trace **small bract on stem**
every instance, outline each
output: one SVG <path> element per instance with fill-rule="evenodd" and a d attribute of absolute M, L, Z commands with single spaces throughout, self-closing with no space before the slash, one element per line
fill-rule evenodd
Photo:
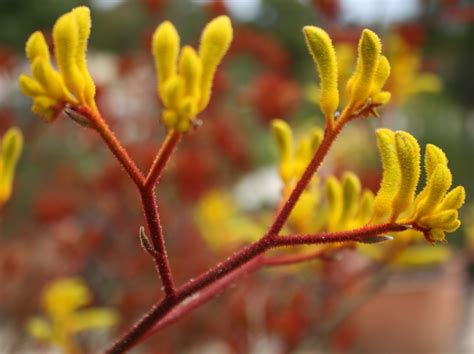
<path fill-rule="evenodd" d="M 141 198 L 148 231 L 137 226 L 137 236 L 147 253 L 153 258 L 165 293 L 142 318 L 119 338 L 106 352 L 121 353 L 134 347 L 147 337 L 176 321 L 221 292 L 240 277 L 266 266 L 290 264 L 312 260 L 327 254 L 328 249 L 320 248 L 307 255 L 278 258 L 267 257 L 265 253 L 275 248 L 311 245 L 341 244 L 345 247 L 360 243 L 383 242 L 407 230 L 421 232 L 431 241 L 445 241 L 445 232 L 453 232 L 460 224 L 457 211 L 464 202 L 464 189 L 459 186 L 449 192 L 452 177 L 444 153 L 432 144 L 427 146 L 425 155 L 426 187 L 416 195 L 416 189 L 420 173 L 420 148 L 415 138 L 408 133 L 379 129 L 376 134 L 384 171 L 381 186 L 376 196 L 362 189 L 358 176 L 349 172 L 340 179 L 329 177 L 325 185 L 327 211 L 316 229 L 287 235 L 279 235 L 288 221 L 305 230 L 302 214 L 309 211 L 298 203 L 305 201 L 315 207 L 319 204 L 311 195 L 316 179 L 315 174 L 345 125 L 358 118 L 378 115 L 376 108 L 387 103 L 391 94 L 382 89 L 390 73 L 390 64 L 382 52 L 382 43 L 375 33 L 367 29 L 363 30 L 359 43 L 356 70 L 347 83 L 345 106 L 339 107 L 337 55 L 329 35 L 321 28 L 306 26 L 303 31 L 309 51 L 317 68 L 321 84 L 320 106 L 326 121 L 324 129 L 315 127 L 308 136 L 296 139 L 290 127 L 282 120 L 273 121 L 272 127 L 280 157 L 279 171 L 284 185 L 281 202 L 272 223 L 261 237 L 196 277 L 181 285 L 176 284 L 168 257 L 164 231 L 160 219 L 155 188 L 177 146 L 209 103 L 216 71 L 231 43 L 233 30 L 230 20 L 226 15 L 215 18 L 203 29 L 198 51 L 189 46 L 181 47 L 178 31 L 168 20 L 157 27 L 152 40 L 152 49 L 157 75 L 157 94 L 164 108 L 161 119 L 168 133 L 147 173 L 141 171 L 103 118 L 95 101 L 95 85 L 87 69 L 85 56 L 91 23 L 88 7 L 78 7 L 59 18 L 53 30 L 58 71 L 53 68 L 44 36 L 37 31 L 27 40 L 26 53 L 32 64 L 32 76 L 20 76 L 20 87 L 25 94 L 33 98 L 33 111 L 47 121 L 53 121 L 66 106 L 69 117 L 97 132 L 133 182 Z"/>

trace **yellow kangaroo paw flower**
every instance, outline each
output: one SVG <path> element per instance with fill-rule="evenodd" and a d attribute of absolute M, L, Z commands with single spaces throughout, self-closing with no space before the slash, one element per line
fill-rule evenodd
<path fill-rule="evenodd" d="M 50 63 L 41 57 L 37 57 L 32 64 L 32 74 L 34 79 L 44 88 L 45 94 L 54 99 L 60 101 L 71 101 L 72 97 L 68 93 L 64 84 L 62 78 L 60 74 L 54 70 Z"/>
<path fill-rule="evenodd" d="M 77 66 L 83 77 L 85 82 L 84 95 L 87 103 L 91 108 L 95 108 L 95 103 L 94 99 L 96 90 L 94 82 L 87 68 L 86 58 L 87 46 L 91 28 L 91 23 L 90 10 L 85 6 L 81 6 L 71 10 L 76 19 L 78 30 L 78 43 L 76 55 L 76 60 Z"/>
<path fill-rule="evenodd" d="M 280 172 L 281 176 L 284 181 L 288 182 L 291 177 L 291 171 L 283 171 L 281 167 L 285 164 L 289 163 L 292 159 L 293 155 L 293 134 L 288 124 L 284 121 L 280 119 L 274 119 L 271 124 L 272 130 L 272 134 L 275 141 L 277 147 L 280 160 Z"/>
<path fill-rule="evenodd" d="M 314 128 L 311 133 L 311 148 L 313 155 L 319 147 L 323 139 L 324 135 L 324 133 L 322 129 L 318 128 Z"/>
<path fill-rule="evenodd" d="M 425 154 L 425 167 L 426 177 L 428 181 L 438 164 L 448 165 L 448 160 L 444 152 L 440 148 L 436 146 L 431 144 L 427 144 Z"/>
<path fill-rule="evenodd" d="M 444 198 L 440 207 L 440 210 L 457 209 L 458 209 L 464 204 L 465 198 L 465 191 L 464 187 L 460 186 L 457 186 L 457 187 L 450 191 Z"/>
<path fill-rule="evenodd" d="M 445 228 L 451 226 L 458 218 L 458 214 L 457 210 L 446 210 L 424 217 L 422 217 L 419 222 L 420 224 L 429 228 L 437 229 L 441 229 L 445 230 Z"/>
<path fill-rule="evenodd" d="M 49 48 L 42 33 L 36 30 L 29 38 L 26 43 L 25 49 L 28 59 L 32 62 L 39 57 L 43 58 L 49 62 L 50 60 Z"/>
<path fill-rule="evenodd" d="M 201 111 L 208 105 L 210 99 L 213 80 L 217 67 L 228 49 L 232 40 L 233 34 L 232 26 L 230 20 L 227 16 L 219 16 L 207 24 L 207 25 L 203 31 L 200 42 L 199 53 L 202 63 L 201 97 L 198 106 L 198 110 Z"/>
<path fill-rule="evenodd" d="M 400 166 L 400 174 L 401 176 L 399 189 L 393 201 L 392 207 L 393 209 L 391 218 L 394 222 L 399 215 L 410 207 L 413 202 L 420 174 L 420 148 L 416 139 L 408 133 L 399 130 L 395 135 L 398 159 Z"/>
<path fill-rule="evenodd" d="M 32 78 L 22 74 L 19 78 L 19 86 L 21 91 L 26 95 L 32 97 L 45 94 L 45 92 L 41 85 L 36 80 Z"/>
<path fill-rule="evenodd" d="M 444 231 L 450 233 L 456 231 L 461 225 L 461 221 L 459 219 L 455 219 L 457 220 L 452 221 L 452 223 L 448 225 L 445 225 L 443 228 Z"/>
<path fill-rule="evenodd" d="M 184 46 L 181 52 L 179 63 L 179 75 L 183 78 L 184 82 L 184 91 L 185 95 L 193 97 L 196 100 L 198 100 L 200 95 L 200 90 L 202 70 L 202 65 L 201 60 L 196 52 L 193 48 L 189 46 Z"/>
<path fill-rule="evenodd" d="M 53 29 L 53 38 L 55 46 L 56 61 L 67 88 L 81 103 L 85 103 L 84 91 L 85 85 L 85 80 L 77 64 L 77 57 L 79 42 L 79 30 L 75 15 L 72 13 L 67 13 L 58 19 Z"/>
<path fill-rule="evenodd" d="M 180 39 L 177 31 L 172 23 L 168 21 L 165 21 L 157 27 L 153 35 L 152 42 L 152 53 L 154 57 L 155 64 L 157 75 L 157 89 L 163 100 L 163 94 L 162 92 L 164 83 L 176 75 L 176 71 L 177 59 L 179 51 Z"/>
<path fill-rule="evenodd" d="M 371 96 L 380 92 L 385 84 L 387 80 L 390 75 L 390 65 L 388 60 L 385 56 L 381 55 L 379 58 L 377 68 L 375 71 L 371 89 L 370 92 L 370 96 Z"/>
<path fill-rule="evenodd" d="M 320 106 L 323 113 L 329 126 L 333 128 L 334 122 L 334 116 L 339 104 L 338 79 L 338 68 L 335 49 L 330 38 L 326 32 L 318 27 L 310 26 L 305 26 L 303 30 L 305 37 L 307 46 L 317 67 L 319 74 L 321 85 Z"/>
<path fill-rule="evenodd" d="M 327 223 L 329 231 L 333 231 L 337 228 L 340 221 L 343 210 L 343 190 L 341 184 L 335 177 L 331 176 L 326 180 L 326 194 L 328 205 L 328 221 Z"/>
<path fill-rule="evenodd" d="M 357 214 L 357 219 L 358 225 L 356 226 L 361 226 L 367 224 L 373 214 L 374 194 L 369 190 L 365 190 L 362 195 L 360 202 L 360 203 Z"/>
<path fill-rule="evenodd" d="M 375 105 L 384 105 L 388 103 L 390 101 L 391 97 L 391 93 L 387 91 L 382 91 L 377 93 L 372 96 L 372 104 Z"/>
<path fill-rule="evenodd" d="M 32 111 L 40 116 L 44 121 L 48 122 L 52 121 L 56 116 L 58 112 L 56 112 L 55 107 L 57 101 L 49 97 L 45 96 L 36 96 L 33 100 Z"/>
<path fill-rule="evenodd" d="M 452 176 L 450 171 L 446 165 L 438 164 L 427 183 L 425 189 L 421 192 L 423 193 L 423 197 L 419 202 L 415 210 L 415 215 L 414 219 L 416 220 L 421 217 L 427 215 L 437 207 L 442 200 L 451 185 L 452 181 Z"/>
<path fill-rule="evenodd" d="M 162 90 L 163 94 L 162 99 L 165 107 L 172 108 L 177 111 L 179 109 L 179 105 L 184 94 L 184 83 L 181 77 L 176 75 L 165 83 Z"/>
<path fill-rule="evenodd" d="M 10 198 L 12 190 L 13 180 L 17 163 L 23 147 L 23 136 L 21 132 L 18 128 L 14 127 L 9 129 L 4 135 L 1 142 L 0 159 L 0 205 L 2 205 Z"/>
<path fill-rule="evenodd" d="M 398 162 L 397 152 L 394 132 L 388 129 L 378 129 L 376 133 L 377 145 L 382 162 L 383 174 L 380 186 L 374 201 L 373 210 L 373 221 L 377 222 L 382 220 L 389 215 L 392 210 L 392 202 L 399 188 L 401 176 L 399 163 Z"/>
<path fill-rule="evenodd" d="M 344 174 L 342 181 L 343 197 L 343 209 L 341 215 L 341 222 L 345 224 L 353 218 L 357 208 L 361 190 L 361 186 L 359 178 L 353 172 L 348 172 Z"/>
<path fill-rule="evenodd" d="M 348 82 L 348 92 L 350 96 L 349 105 L 354 107 L 363 104 L 367 101 L 370 92 L 380 56 L 381 50 L 381 44 L 380 40 L 376 34 L 368 29 L 364 29 L 359 42 L 358 53 L 358 58 L 356 66 L 356 70 L 353 76 Z"/>

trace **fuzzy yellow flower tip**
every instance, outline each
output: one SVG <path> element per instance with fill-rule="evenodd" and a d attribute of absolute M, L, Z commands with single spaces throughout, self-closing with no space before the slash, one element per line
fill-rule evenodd
<path fill-rule="evenodd" d="M 7 130 L 0 141 L 1 145 L 0 146 L 0 207 L 6 203 L 11 196 L 15 171 L 23 146 L 23 136 L 21 132 L 18 128 L 14 127 Z"/>
<path fill-rule="evenodd" d="M 284 121 L 280 119 L 276 119 L 272 121 L 272 133 L 278 150 L 279 158 L 279 173 L 286 187 L 288 187 L 300 177 L 311 160 L 323 138 L 323 131 L 319 128 L 315 128 L 306 135 L 298 139 L 295 144 L 293 133 L 289 125 Z"/>
<path fill-rule="evenodd" d="M 73 334 L 80 331 L 95 328 L 105 328 L 113 326 L 118 323 L 118 315 L 114 310 L 106 308 L 101 308 L 81 309 L 90 303 L 92 299 L 91 293 L 84 281 L 79 278 L 61 278 L 49 284 L 42 293 L 41 298 L 41 303 L 47 317 L 34 317 L 29 320 L 26 325 L 26 329 L 33 337 L 57 346 L 68 352 L 74 347 Z"/>
<path fill-rule="evenodd" d="M 190 130 L 193 121 L 199 113 L 203 111 L 209 103 L 214 75 L 218 65 L 229 48 L 232 37 L 232 29 L 229 17 L 221 16 L 209 22 L 202 33 L 199 53 L 189 46 L 184 46 L 180 51 L 180 40 L 179 35 L 172 23 L 167 20 L 158 26 L 154 33 L 152 41 L 152 48 L 157 74 L 157 90 L 164 107 L 162 118 L 163 123 L 170 129 L 184 132 Z"/>
<path fill-rule="evenodd" d="M 415 196 L 420 173 L 420 148 L 415 138 L 406 132 L 393 132 L 387 129 L 379 129 L 377 133 L 377 140 L 384 170 L 380 188 L 375 199 L 372 222 L 390 221 L 412 226 L 414 230 L 420 231 L 430 240 L 444 241 L 446 232 L 454 232 L 460 225 L 457 209 L 461 208 L 465 198 L 465 192 L 463 187 L 459 186 L 448 192 L 452 182 L 452 174 L 448 167 L 448 161 L 444 153 L 440 148 L 430 144 L 426 148 L 424 162 L 425 166 L 426 182 L 424 189 Z"/>
<path fill-rule="evenodd" d="M 94 100 L 95 92 L 95 85 L 86 66 L 86 59 L 87 41 L 90 34 L 91 23 L 90 18 L 90 12 L 87 7 L 81 6 L 60 17 L 53 28 L 53 36 L 56 61 L 59 68 L 59 72 L 54 69 L 51 62 L 48 46 L 41 32 L 34 32 L 27 41 L 25 49 L 26 54 L 32 65 L 32 78 L 22 74 L 19 79 L 20 88 L 24 94 L 33 98 L 33 112 L 38 114 L 46 121 L 53 121 L 62 110 L 66 104 L 86 106 L 96 111 L 96 105 Z"/>
<path fill-rule="evenodd" d="M 334 122 L 334 116 L 339 104 L 338 79 L 338 66 L 336 57 L 336 53 L 329 35 L 322 29 L 312 26 L 306 26 L 303 30 L 305 37 L 307 46 L 317 67 L 321 83 L 320 105 L 329 126 L 333 126 Z"/>

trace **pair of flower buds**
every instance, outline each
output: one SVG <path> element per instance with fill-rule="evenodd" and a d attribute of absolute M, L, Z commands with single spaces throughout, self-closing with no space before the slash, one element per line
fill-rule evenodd
<path fill-rule="evenodd" d="M 155 31 L 152 41 L 152 51 L 157 72 L 158 92 L 165 109 L 162 116 L 163 121 L 168 128 L 183 131 L 188 130 L 193 119 L 206 108 L 210 100 L 212 84 L 217 67 L 230 46 L 232 38 L 232 27 L 228 17 L 220 16 L 210 22 L 203 31 L 198 52 L 188 45 L 180 49 L 179 36 L 173 25 L 167 21 L 161 24 Z M 53 38 L 56 61 L 59 71 L 52 66 L 48 46 L 41 32 L 36 32 L 31 35 L 26 44 L 26 53 L 32 67 L 32 77 L 21 75 L 19 79 L 20 87 L 23 93 L 33 98 L 33 111 L 47 121 L 54 120 L 66 105 L 88 107 L 96 112 L 95 93 L 95 86 L 86 64 L 86 51 L 91 26 L 90 11 L 87 7 L 81 6 L 60 17 L 53 28 Z"/>

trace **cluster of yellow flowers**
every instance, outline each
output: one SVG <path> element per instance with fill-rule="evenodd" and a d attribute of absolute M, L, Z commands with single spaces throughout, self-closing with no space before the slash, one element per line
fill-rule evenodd
<path fill-rule="evenodd" d="M 411 225 L 417 230 L 424 233 L 427 238 L 431 240 L 444 241 L 446 232 L 453 232 L 462 224 L 458 218 L 458 209 L 463 205 L 465 197 L 465 190 L 461 185 L 448 192 L 452 182 L 452 175 L 448 167 L 448 161 L 444 153 L 440 148 L 430 144 L 427 145 L 424 158 L 426 185 L 422 191 L 415 196 L 420 174 L 420 148 L 416 139 L 407 132 L 400 131 L 394 132 L 387 129 L 378 129 L 377 134 L 377 142 L 382 161 L 384 171 L 381 186 L 374 202 L 374 209 L 373 222 L 391 221 L 406 225 Z"/>
<path fill-rule="evenodd" d="M 62 16 L 58 19 L 53 29 L 53 34 L 56 62 L 59 68 L 59 72 L 52 67 L 48 46 L 42 33 L 38 31 L 31 35 L 26 44 L 26 54 L 31 63 L 32 77 L 21 75 L 19 79 L 20 87 L 23 93 L 33 98 L 33 105 L 32 110 L 45 120 L 50 121 L 56 118 L 66 104 L 84 106 L 96 110 L 96 105 L 94 100 L 95 92 L 95 86 L 86 65 L 86 57 L 87 43 L 90 33 L 91 22 L 90 17 L 90 11 L 87 7 L 81 6 Z"/>
<path fill-rule="evenodd" d="M 390 74 L 390 65 L 386 57 L 381 54 L 381 42 L 377 35 L 366 28 L 362 33 L 358 47 L 358 57 L 355 71 L 346 84 L 347 103 L 344 111 L 349 114 L 363 110 L 367 114 L 378 115 L 374 108 L 390 101 L 390 93 L 382 90 Z M 338 64 L 334 47 L 328 34 L 322 29 L 312 26 L 307 26 L 303 28 L 307 45 L 315 63 L 319 73 L 321 87 L 320 96 L 320 106 L 330 130 L 334 125 L 334 117 L 339 106 L 338 71 Z"/>
<path fill-rule="evenodd" d="M 118 315 L 114 310 L 106 308 L 98 308 L 80 309 L 92 302 L 92 296 L 90 291 L 84 281 L 79 278 L 61 278 L 50 283 L 43 291 L 41 297 L 41 304 L 49 319 L 41 317 L 34 317 L 29 320 L 26 326 L 29 333 L 34 337 L 63 349 L 65 353 L 78 353 L 74 340 L 73 335 L 78 332 L 94 328 L 105 328 L 113 326 L 118 322 Z"/>
<path fill-rule="evenodd" d="M 23 147 L 23 136 L 21 132 L 18 128 L 14 127 L 7 130 L 7 131 L 0 140 L 1 144 L 0 145 L 0 207 L 7 202 L 11 195 L 16 166 Z"/>
<path fill-rule="evenodd" d="M 233 34 L 230 19 L 226 16 L 220 16 L 210 22 L 203 31 L 198 53 L 190 46 L 185 46 L 180 50 L 180 38 L 173 24 L 166 21 L 156 28 L 152 41 L 152 48 L 157 74 L 157 90 L 165 109 L 161 118 L 168 128 L 182 132 L 190 130 L 192 121 L 207 107 L 210 100 L 212 85 L 216 69 L 230 46 Z M 91 27 L 90 11 L 86 6 L 81 6 L 60 17 L 53 28 L 53 37 L 56 61 L 59 73 L 52 65 L 48 46 L 42 33 L 38 31 L 32 34 L 26 44 L 26 54 L 31 63 L 32 77 L 21 75 L 19 79 L 20 88 L 24 94 L 33 98 L 32 111 L 47 121 L 53 121 L 67 104 L 73 107 L 86 107 L 97 112 L 95 100 L 95 86 L 86 64 L 86 49 Z"/>
<path fill-rule="evenodd" d="M 232 40 L 232 27 L 228 16 L 220 16 L 210 22 L 202 32 L 198 53 L 190 46 L 185 46 L 180 50 L 180 38 L 175 28 L 171 22 L 165 21 L 155 31 L 152 41 L 152 51 L 154 56 L 157 75 L 157 87 L 159 95 L 165 108 L 162 117 L 164 123 L 168 128 L 180 131 L 187 131 L 198 113 L 202 112 L 207 106 L 210 100 L 212 84 L 217 67 L 228 49 Z"/>

